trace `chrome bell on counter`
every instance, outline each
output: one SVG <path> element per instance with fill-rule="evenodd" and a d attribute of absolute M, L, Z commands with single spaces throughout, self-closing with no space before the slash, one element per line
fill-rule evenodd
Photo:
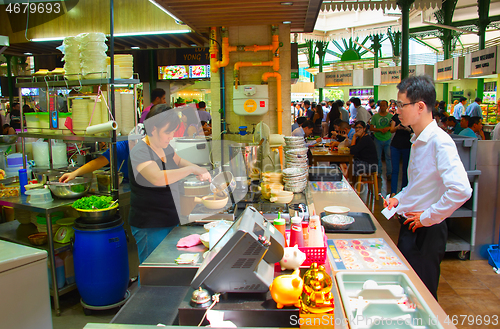
<path fill-rule="evenodd" d="M 191 306 L 196 307 L 205 308 L 210 306 L 211 304 L 211 297 L 210 293 L 206 290 L 200 287 L 199 286 L 198 290 L 195 290 L 192 295 L 191 300 Z"/>

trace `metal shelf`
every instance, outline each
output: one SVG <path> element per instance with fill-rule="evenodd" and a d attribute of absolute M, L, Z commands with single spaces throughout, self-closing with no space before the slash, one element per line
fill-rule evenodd
<path fill-rule="evenodd" d="M 21 224 L 16 220 L 0 224 L 0 239 L 24 245 L 34 248 L 40 249 L 44 250 L 48 252 L 49 246 L 50 245 L 46 244 L 41 246 L 36 246 L 31 244 L 28 239 L 28 235 L 33 234 L 38 232 L 36 226 L 33 224 Z M 56 254 L 70 249 L 70 243 L 62 244 L 54 242 L 54 251 Z"/>
<path fill-rule="evenodd" d="M 451 214 L 449 218 L 459 218 L 468 217 L 472 217 L 474 213 L 473 210 L 470 209 L 464 206 L 462 206 Z"/>
<path fill-rule="evenodd" d="M 22 137 L 35 138 L 54 139 L 66 141 L 79 142 L 112 142 L 112 137 L 95 137 L 91 136 L 73 135 L 48 135 L 44 134 L 26 133 L 19 133 L 18 136 Z M 116 141 L 128 141 L 128 136 L 117 136 Z"/>
<path fill-rule="evenodd" d="M 74 284 L 66 285 L 58 290 L 58 296 L 61 296 L 67 293 L 76 289 L 77 289 L 77 287 L 76 283 L 72 283 Z M 50 289 L 50 295 L 53 296 L 53 291 L 54 290 Z"/>
<path fill-rule="evenodd" d="M 111 84 L 111 79 L 101 79 L 79 80 L 66 80 L 62 75 L 56 75 L 56 76 L 42 76 L 26 78 L 17 78 L 16 88 L 44 88 L 48 86 L 51 87 L 73 87 L 93 85 L 102 85 Z M 114 85 L 123 84 L 137 84 L 141 83 L 139 79 L 114 79 Z M 46 77 L 47 81 L 43 80 Z"/>

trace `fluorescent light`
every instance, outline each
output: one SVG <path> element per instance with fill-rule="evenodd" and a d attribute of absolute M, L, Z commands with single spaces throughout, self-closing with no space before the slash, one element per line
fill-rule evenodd
<path fill-rule="evenodd" d="M 284 6 L 292 6 L 293 4 L 293 2 L 281 2 L 280 4 Z"/>
<path fill-rule="evenodd" d="M 140 47 L 136 46 L 132 46 L 131 49 L 140 49 Z"/>
<path fill-rule="evenodd" d="M 190 44 L 190 46 L 195 47 L 199 46 L 196 44 Z"/>
<path fill-rule="evenodd" d="M 53 41 L 59 41 L 64 40 L 65 37 L 51 37 L 49 38 L 37 38 L 31 39 L 31 41 L 36 42 Z"/>
<path fill-rule="evenodd" d="M 149 0 L 149 1 L 160 9 L 171 17 L 175 20 L 180 22 L 182 21 L 178 19 L 178 18 L 168 11 L 162 6 L 155 1 L 153 0 Z"/>
<path fill-rule="evenodd" d="M 23 54 L 29 56 L 33 55 L 34 54 L 27 52 L 25 53 Z"/>
<path fill-rule="evenodd" d="M 192 31 L 188 29 L 184 30 L 170 30 L 158 31 L 140 32 L 120 33 L 115 33 L 114 35 L 115 37 L 132 36 L 152 35 L 167 34 L 169 34 L 190 33 Z"/>
<path fill-rule="evenodd" d="M 293 22 L 289 21 L 284 21 L 281 23 L 286 24 L 290 24 Z"/>

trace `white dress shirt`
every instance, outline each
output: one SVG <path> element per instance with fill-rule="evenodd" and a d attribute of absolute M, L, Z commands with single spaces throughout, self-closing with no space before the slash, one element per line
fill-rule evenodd
<path fill-rule="evenodd" d="M 497 123 L 494 129 L 491 134 L 492 138 L 490 139 L 495 140 L 500 140 L 500 123 Z"/>
<path fill-rule="evenodd" d="M 408 212 L 423 212 L 420 217 L 420 221 L 425 227 L 440 223 L 447 218 L 470 198 L 472 191 L 467 174 L 458 153 L 455 143 L 449 135 L 437 126 L 434 119 L 430 124 L 422 131 L 418 137 L 414 135 L 411 140 L 412 144 L 408 169 L 408 185 L 399 193 L 395 197 L 399 202 L 396 213 L 403 215 Z"/>
<path fill-rule="evenodd" d="M 356 121 L 364 121 L 367 125 L 370 119 L 370 115 L 368 111 L 362 106 L 360 106 L 356 108 L 357 115 L 356 116 Z"/>

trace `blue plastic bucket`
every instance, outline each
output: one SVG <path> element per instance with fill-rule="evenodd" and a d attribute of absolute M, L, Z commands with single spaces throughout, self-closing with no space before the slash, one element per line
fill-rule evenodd
<path fill-rule="evenodd" d="M 112 222 L 101 224 L 85 224 L 77 220 L 74 227 L 75 232 L 73 252 L 74 262 L 75 278 L 78 290 L 84 303 L 93 306 L 105 306 L 117 303 L 124 298 L 128 287 L 129 277 L 129 272 L 127 243 L 122 220 L 118 219 Z"/>

